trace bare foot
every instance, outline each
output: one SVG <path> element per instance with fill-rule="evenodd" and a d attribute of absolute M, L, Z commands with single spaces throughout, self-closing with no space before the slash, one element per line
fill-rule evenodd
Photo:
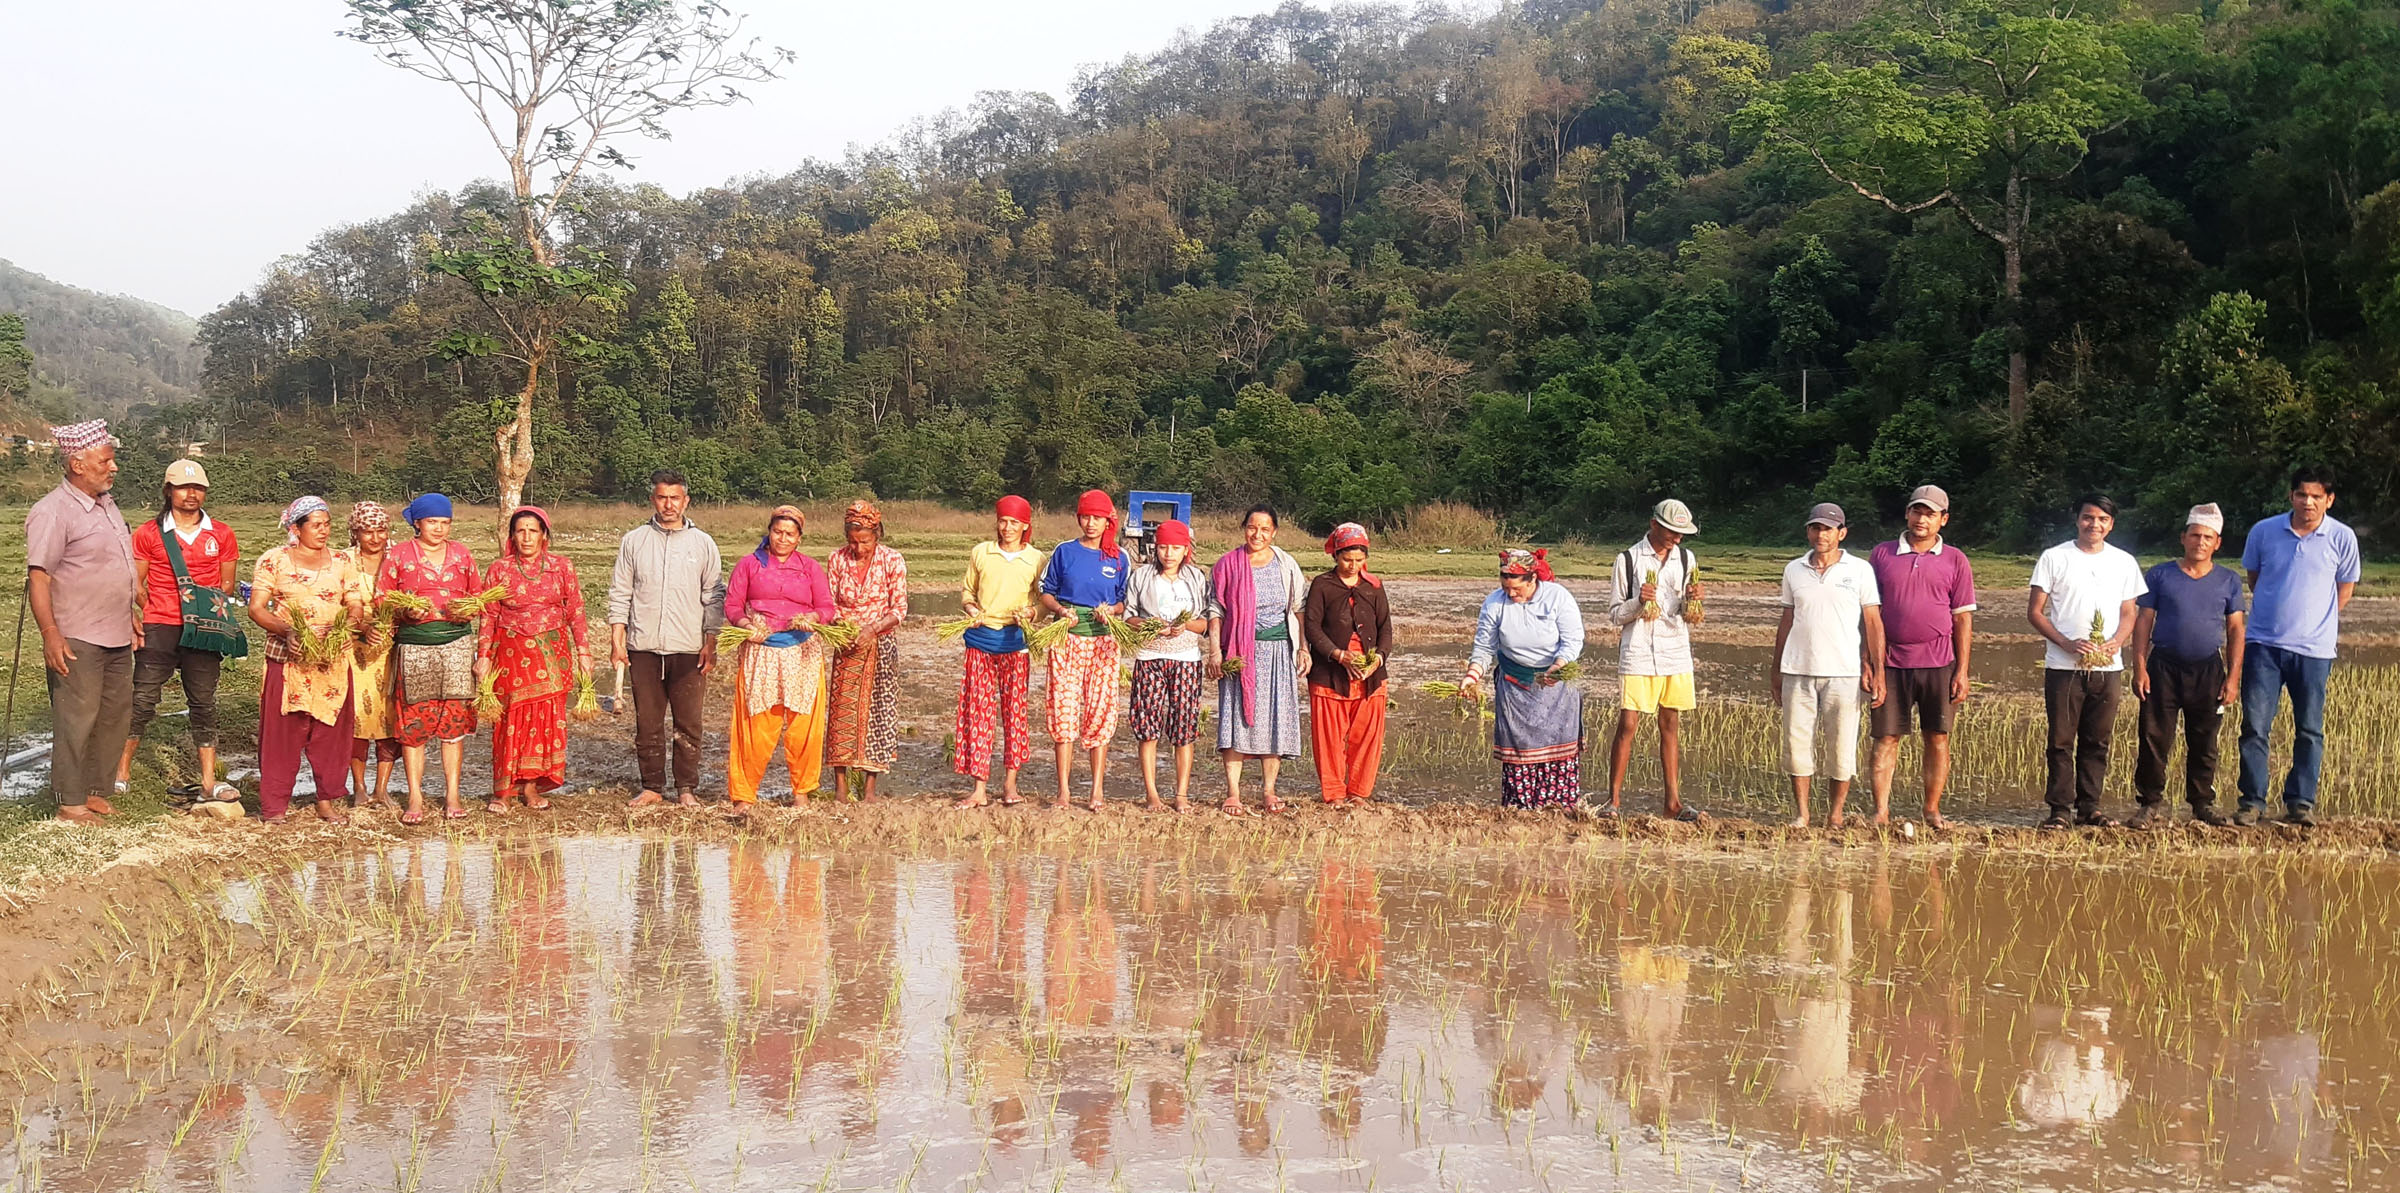
<path fill-rule="evenodd" d="M 702 804 L 694 791 L 684 790 L 678 794 L 677 805 L 684 807 L 697 807 Z"/>
<path fill-rule="evenodd" d="M 1192 806 L 1186 797 L 1179 795 L 1174 802 L 1173 809 L 1177 814 L 1189 814 L 1192 810 Z"/>
<path fill-rule="evenodd" d="M 74 824 L 97 824 L 101 818 L 84 806 L 61 806 L 57 812 L 57 819 Z"/>
<path fill-rule="evenodd" d="M 1068 810 L 1072 805 L 1071 798 L 1062 796 L 1051 803 L 1050 810 Z"/>
<path fill-rule="evenodd" d="M 659 791 L 645 789 L 627 803 L 627 808 L 634 808 L 658 805 L 664 802 L 664 797 Z"/>
<path fill-rule="evenodd" d="M 1166 810 L 1166 806 L 1154 792 L 1147 799 L 1144 805 L 1144 810 L 1156 812 Z"/>
<path fill-rule="evenodd" d="M 755 810 L 753 803 L 746 801 L 735 801 L 727 803 L 722 813 L 727 819 L 746 820 L 753 817 Z"/>
<path fill-rule="evenodd" d="M 1936 809 L 1929 809 L 1925 812 L 1924 819 L 1925 826 L 1930 830 L 1938 831 L 1948 829 L 1950 826 L 1948 821 Z"/>
<path fill-rule="evenodd" d="M 1794 818 L 1792 821 L 1788 822 L 1787 827 L 1794 828 L 1806 828 L 1810 826 L 1810 820 L 1806 814 L 1802 813 Z"/>
<path fill-rule="evenodd" d="M 315 811 L 320 820 L 332 823 L 344 823 L 348 819 L 337 800 L 317 800 L 315 804 Z"/>
<path fill-rule="evenodd" d="M 1886 826 L 1890 823 L 1888 812 L 1878 812 L 1871 819 L 1870 823 L 1875 826 L 1879 827 Z"/>
<path fill-rule="evenodd" d="M 99 795 L 90 795 L 83 806 L 88 812 L 103 816 L 113 815 L 116 811 L 108 799 Z"/>
<path fill-rule="evenodd" d="M 991 803 L 986 792 L 978 791 L 957 802 L 954 806 L 959 809 L 972 809 L 986 807 Z"/>
<path fill-rule="evenodd" d="M 1105 802 L 1102 797 L 1095 795 L 1088 802 L 1086 806 L 1087 810 L 1095 813 L 1105 811 Z"/>

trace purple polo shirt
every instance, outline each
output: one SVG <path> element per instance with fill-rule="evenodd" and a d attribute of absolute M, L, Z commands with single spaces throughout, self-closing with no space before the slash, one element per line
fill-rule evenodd
<path fill-rule="evenodd" d="M 1882 600 L 1881 607 L 1887 645 L 1886 666 L 1898 668 L 1935 668 L 1947 666 L 1956 661 L 1953 614 L 1977 608 L 1972 567 L 1963 553 L 1938 539 L 1928 552 L 1910 551 L 1902 539 L 1876 545 L 1869 559 Z"/>
<path fill-rule="evenodd" d="M 95 498 L 65 481 L 33 505 L 26 517 L 27 567 L 44 571 L 52 578 L 52 607 L 59 632 L 67 638 L 106 648 L 131 646 L 136 606 L 136 572 L 130 532 L 112 496 L 104 493 Z"/>

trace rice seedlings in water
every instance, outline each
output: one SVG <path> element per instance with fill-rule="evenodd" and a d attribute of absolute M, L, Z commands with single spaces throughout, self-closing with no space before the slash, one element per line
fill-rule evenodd
<path fill-rule="evenodd" d="M 854 621 L 842 620 L 819 626 L 815 632 L 826 644 L 838 652 L 846 652 L 854 646 L 860 637 L 860 626 Z"/>
<path fill-rule="evenodd" d="M 569 711 L 570 717 L 579 722 L 587 722 L 597 718 L 601 711 L 597 700 L 595 683 L 588 669 L 577 676 Z"/>
<path fill-rule="evenodd" d="M 955 620 L 938 623 L 935 628 L 937 639 L 945 641 L 956 640 L 981 623 L 981 619 L 977 617 L 963 617 Z"/>
<path fill-rule="evenodd" d="M 497 673 L 486 673 L 477 683 L 474 701 L 474 710 L 477 716 L 487 724 L 496 724 L 506 712 L 497 692 Z"/>
<path fill-rule="evenodd" d="M 1662 613 L 1661 604 L 1653 597 L 1643 601 L 1640 612 L 1640 618 L 1645 621 L 1655 621 Z M 1658 582 L 1658 572 L 1655 567 L 1645 568 L 1644 585 L 1651 588 L 1655 593 L 1655 586 Z"/>
<path fill-rule="evenodd" d="M 464 620 L 479 616 L 486 607 L 503 599 L 508 595 L 505 585 L 494 585 L 482 591 L 455 598 L 449 601 L 447 611 L 449 620 Z"/>
<path fill-rule="evenodd" d="M 1048 622 L 1028 631 L 1026 637 L 1029 648 L 1036 654 L 1045 654 L 1060 644 L 1076 621 L 1074 617 L 1063 617 Z"/>
<path fill-rule="evenodd" d="M 745 644 L 759 637 L 758 633 L 751 628 L 737 623 L 729 623 L 719 630 L 716 641 L 716 652 L 721 655 L 731 655 Z"/>

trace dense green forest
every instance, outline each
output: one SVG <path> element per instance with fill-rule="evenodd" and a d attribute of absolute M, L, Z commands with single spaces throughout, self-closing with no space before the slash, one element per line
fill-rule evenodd
<path fill-rule="evenodd" d="M 11 367 L 12 352 L 0 347 L 0 416 L 15 424 L 82 413 L 121 412 L 139 404 L 175 404 L 198 396 L 202 355 L 195 342 L 197 324 L 190 316 L 127 296 L 102 294 L 66 285 L 0 260 L 0 315 L 17 314 L 24 327 L 19 344 L 31 357 L 30 365 Z"/>
<path fill-rule="evenodd" d="M 2135 508 L 2124 524 L 2152 541 L 2198 499 L 2246 514 L 2274 509 L 2290 464 L 2329 464 L 2342 479 L 2342 512 L 2377 540 L 2400 526 L 2400 9 L 2390 0 L 2174 5 L 1957 0 L 1700 5 L 1679 0 L 1528 0 L 1488 17 L 1293 4 L 1085 74 L 1068 97 L 995 92 L 867 151 L 682 197 L 624 182 L 583 189 L 568 231 L 626 290 L 581 312 L 542 408 L 533 495 L 629 497 L 652 467 L 680 466 L 702 500 L 872 493 L 979 503 L 1011 489 L 1056 502 L 1087 486 L 1192 489 L 1217 506 L 1273 499 L 1312 527 L 1349 517 L 1383 523 L 1428 499 L 1468 500 L 1536 536 L 1628 534 L 1658 495 L 1688 499 L 1712 532 L 1783 538 L 1806 501 L 1833 498 L 1888 530 L 1906 486 L 1936 480 L 1953 492 L 1961 538 L 2023 546 L 2055 533 L 2071 493 L 2099 487 Z M 492 441 L 519 375 L 454 350 L 481 319 L 465 286 L 426 265 L 505 195 L 486 186 L 429 196 L 387 219 L 330 231 L 203 321 L 204 403 L 147 411 L 134 458 L 213 432 L 236 448 L 210 468 L 237 497 L 442 489 L 488 497 Z"/>

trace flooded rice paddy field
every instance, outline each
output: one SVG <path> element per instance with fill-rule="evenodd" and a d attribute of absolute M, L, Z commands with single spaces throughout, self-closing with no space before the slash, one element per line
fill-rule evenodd
<path fill-rule="evenodd" d="M 1136 850 L 835 850 L 746 839 L 582 835 L 480 842 L 461 837 L 392 843 L 218 877 L 168 872 L 116 886 L 72 951 L 18 991 L 0 1052 L 0 1186 L 12 1189 L 1965 1189 L 2393 1188 L 2400 940 L 2389 851 L 2119 853 L 2078 857 L 1806 844 L 1727 853 L 1627 840 L 1534 848 L 1218 848 L 1196 836 L 1142 859 Z"/>

